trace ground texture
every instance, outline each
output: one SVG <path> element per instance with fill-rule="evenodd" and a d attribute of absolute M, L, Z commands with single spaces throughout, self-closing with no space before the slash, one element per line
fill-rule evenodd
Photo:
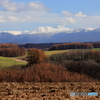
<path fill-rule="evenodd" d="M 29 82 L 17 83 L 10 83 L 2 82 L 4 83 L 0 83 L 0 100 L 100 100 L 100 86 L 100 82 L 90 83 L 70 83 L 72 82 L 68 83 L 34 83 L 30 82 L 29 84 Z M 71 91 L 76 92 L 98 92 L 99 94 L 98 96 L 73 96 L 75 97 L 70 96 L 70 92 L 73 92 Z"/>

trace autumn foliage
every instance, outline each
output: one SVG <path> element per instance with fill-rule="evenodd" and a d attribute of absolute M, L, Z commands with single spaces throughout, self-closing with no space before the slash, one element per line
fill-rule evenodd
<path fill-rule="evenodd" d="M 90 43 L 62 43 L 64 44 L 59 44 L 53 45 L 53 46 L 48 49 L 50 50 L 59 50 L 72 49 L 90 49 L 94 48 L 92 44 Z"/>
<path fill-rule="evenodd" d="M 63 67 L 59 65 L 53 65 L 49 63 L 40 63 L 42 64 L 37 64 L 33 66 L 23 69 L 10 69 L 0 70 L 0 82 L 94 82 L 95 80 L 84 74 L 79 74 L 74 72 L 70 72 L 68 71 Z"/>
<path fill-rule="evenodd" d="M 25 49 L 23 48 L 19 48 L 17 45 L 13 44 L 0 44 L 0 56 L 8 57 L 12 57 L 21 56 L 25 55 Z"/>
<path fill-rule="evenodd" d="M 31 65 L 41 63 L 46 61 L 46 57 L 43 51 L 38 49 L 33 48 L 29 48 L 31 49 L 28 49 L 27 53 L 27 57 L 28 65 Z"/>

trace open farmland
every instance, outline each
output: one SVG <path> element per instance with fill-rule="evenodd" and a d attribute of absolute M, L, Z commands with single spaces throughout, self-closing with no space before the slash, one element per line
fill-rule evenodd
<path fill-rule="evenodd" d="M 11 57 L 1 57 L 0 55 L 0 69 L 3 68 L 13 67 L 25 65 L 26 63 L 19 61 L 17 61 Z"/>
<path fill-rule="evenodd" d="M 73 82 L 62 83 L 64 82 L 60 83 L 61 82 L 55 83 L 48 83 L 50 82 L 45 83 L 25 82 L 21 83 L 17 83 L 13 82 L 14 83 L 9 83 L 3 82 L 5 83 L 0 83 L 0 100 L 100 100 L 100 83 L 99 82 L 91 83 L 87 82 L 87 83 L 74 82 L 72 83 Z M 76 92 L 97 92 L 99 95 L 97 96 L 70 96 L 70 92 L 73 92 L 71 91 Z"/>

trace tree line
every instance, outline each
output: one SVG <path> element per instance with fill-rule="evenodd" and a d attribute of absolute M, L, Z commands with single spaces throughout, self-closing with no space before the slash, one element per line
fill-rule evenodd
<path fill-rule="evenodd" d="M 95 47 L 90 43 L 80 43 L 76 42 L 78 43 L 69 43 L 57 44 L 50 47 L 49 50 L 59 50 L 72 49 L 93 49 Z"/>
<path fill-rule="evenodd" d="M 28 43 L 26 44 L 25 44 L 21 45 L 23 44 L 18 45 L 19 47 L 30 48 L 35 48 L 45 50 L 43 51 L 47 50 L 54 45 L 59 44 L 65 44 L 63 43 L 42 43 L 38 44 L 32 43 Z M 84 43 L 89 43 L 93 45 L 94 48 L 100 48 L 100 42 L 86 42 Z M 70 41 L 69 43 L 71 43 Z"/>
<path fill-rule="evenodd" d="M 95 79 L 96 79 L 100 80 L 100 51 L 98 50 L 71 50 L 63 53 L 55 54 L 54 54 L 49 57 L 49 59 L 52 63 L 56 63 L 55 62 L 61 65 L 67 69 L 68 70 L 72 72 L 83 73 L 90 76 L 91 77 Z"/>
<path fill-rule="evenodd" d="M 0 56 L 8 57 L 12 57 L 23 56 L 25 55 L 25 48 L 19 48 L 17 45 L 13 44 L 0 44 Z"/>
<path fill-rule="evenodd" d="M 94 47 L 95 48 L 100 48 L 100 42 L 93 42 L 92 44 Z"/>

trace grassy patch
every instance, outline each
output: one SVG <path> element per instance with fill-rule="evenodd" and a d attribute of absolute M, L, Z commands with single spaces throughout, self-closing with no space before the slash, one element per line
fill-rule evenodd
<path fill-rule="evenodd" d="M 49 56 L 53 54 L 62 53 L 70 50 L 54 50 L 52 51 L 44 51 L 47 56 Z"/>
<path fill-rule="evenodd" d="M 92 50 L 100 50 L 100 48 L 95 48 Z"/>
<path fill-rule="evenodd" d="M 48 51 L 44 51 L 47 56 L 49 56 L 53 54 L 63 53 L 64 52 L 71 51 L 75 50 L 74 51 L 87 50 L 100 50 L 100 48 L 95 48 L 93 49 L 74 49 L 62 50 L 56 50 Z"/>
<path fill-rule="evenodd" d="M 2 68 L 6 68 L 10 67 L 15 66 L 25 65 L 25 63 L 21 62 L 19 62 L 13 59 L 14 58 L 6 57 L 1 57 L 0 55 L 0 70 Z"/>

